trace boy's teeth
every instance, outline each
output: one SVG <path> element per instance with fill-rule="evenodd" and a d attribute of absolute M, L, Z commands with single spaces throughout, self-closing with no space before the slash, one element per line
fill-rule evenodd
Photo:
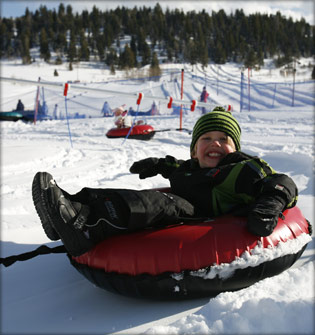
<path fill-rule="evenodd" d="M 218 153 L 209 153 L 208 156 L 211 157 L 217 157 L 221 155 Z"/>

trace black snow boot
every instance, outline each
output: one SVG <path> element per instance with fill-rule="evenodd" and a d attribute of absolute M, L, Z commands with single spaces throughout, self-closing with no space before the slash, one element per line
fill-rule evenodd
<path fill-rule="evenodd" d="M 84 231 L 84 225 L 90 212 L 89 207 L 78 202 L 72 202 L 67 197 L 68 194 L 58 187 L 52 176 L 46 172 L 38 172 L 34 178 L 32 186 L 32 193 L 34 205 L 39 216 L 44 230 L 47 236 L 52 240 L 56 240 L 61 239 L 69 253 L 74 256 L 78 256 L 84 253 L 93 247 L 94 243 L 89 239 L 87 234 Z"/>

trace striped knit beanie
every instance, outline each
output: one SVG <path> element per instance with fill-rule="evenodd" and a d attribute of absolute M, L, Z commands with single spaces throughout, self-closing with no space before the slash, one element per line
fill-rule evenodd
<path fill-rule="evenodd" d="M 235 145 L 237 151 L 240 150 L 240 145 L 241 129 L 237 121 L 230 112 L 225 111 L 224 107 L 215 107 L 212 112 L 206 114 L 199 118 L 196 123 L 193 129 L 192 137 L 192 141 L 190 147 L 190 151 L 192 152 L 199 137 L 208 132 L 213 131 L 220 131 L 231 137 Z"/>

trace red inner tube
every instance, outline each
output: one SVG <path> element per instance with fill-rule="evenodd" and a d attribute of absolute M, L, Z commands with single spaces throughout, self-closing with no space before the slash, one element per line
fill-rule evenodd
<path fill-rule="evenodd" d="M 135 125 L 132 129 L 130 135 L 130 136 L 145 135 L 149 134 L 152 132 L 154 132 L 154 128 L 152 126 L 148 125 Z M 130 131 L 130 127 L 126 128 L 113 128 L 108 131 L 106 135 L 108 137 L 123 137 L 127 136 L 128 132 Z"/>
<path fill-rule="evenodd" d="M 207 222 L 195 222 L 187 224 L 170 226 L 162 229 L 149 229 L 125 235 L 114 236 L 100 243 L 91 250 L 81 256 L 72 258 L 78 263 L 86 265 L 90 268 L 101 269 L 105 271 L 135 276 L 141 274 L 159 275 L 165 272 L 173 272 L 177 273 L 184 270 L 197 270 L 212 265 L 231 262 L 245 251 L 250 251 L 261 241 L 263 247 L 276 246 L 280 241 L 284 242 L 295 238 L 304 233 L 310 233 L 308 224 L 298 207 L 284 211 L 285 220 L 279 219 L 278 225 L 270 236 L 260 238 L 248 232 L 246 228 L 246 218 L 231 216 L 223 216 Z"/>

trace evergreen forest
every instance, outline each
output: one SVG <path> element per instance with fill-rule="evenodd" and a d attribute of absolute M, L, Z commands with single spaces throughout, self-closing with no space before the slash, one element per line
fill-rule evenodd
<path fill-rule="evenodd" d="M 128 9 L 124 7 L 103 11 L 94 6 L 90 12 L 85 10 L 75 14 L 73 6 L 60 3 L 58 10 L 48 10 L 43 4 L 34 13 L 26 9 L 23 16 L 15 18 L 0 18 L 0 58 L 21 58 L 25 65 L 33 61 L 30 50 L 36 48 L 39 52 L 39 57 L 47 62 L 59 64 L 63 62 L 97 61 L 105 63 L 109 67 L 122 69 L 138 67 L 149 64 L 156 66 L 161 62 L 200 63 L 205 67 L 210 62 L 221 64 L 231 61 L 250 67 L 263 65 L 263 58 L 273 58 L 278 66 L 288 63 L 296 58 L 314 56 L 315 46 L 315 34 L 314 27 L 306 22 L 303 18 L 298 21 L 284 17 L 279 11 L 274 15 L 257 13 L 246 16 L 241 8 L 228 16 L 223 9 L 209 14 L 205 9 L 199 12 L 192 11 L 185 13 L 179 9 L 163 11 L 160 5 L 156 4 L 154 8 L 146 7 Z M 121 44 L 122 39 L 129 37 L 128 43 Z"/>

